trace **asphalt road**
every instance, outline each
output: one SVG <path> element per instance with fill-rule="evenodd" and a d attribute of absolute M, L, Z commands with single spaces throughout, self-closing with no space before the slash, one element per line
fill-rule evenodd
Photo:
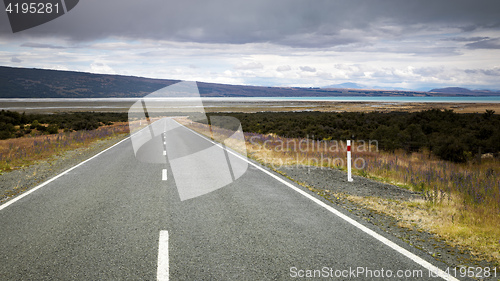
<path fill-rule="evenodd" d="M 291 188 L 288 180 L 280 179 L 231 154 L 230 167 L 247 167 L 246 172 L 230 184 L 201 195 L 181 200 L 179 185 L 185 190 L 191 185 L 203 185 L 204 177 L 213 183 L 219 180 L 210 178 L 211 174 L 198 170 L 202 167 L 214 167 L 217 161 L 198 160 L 192 156 L 190 162 L 176 163 L 180 158 L 215 147 L 208 140 L 168 120 L 165 127 L 171 133 L 154 138 L 155 145 L 143 148 L 161 155 L 166 150 L 165 163 L 144 163 L 136 160 L 130 138 L 122 142 L 6 207 L 0 207 L 0 280 L 154 280 L 158 277 L 173 280 L 287 280 L 306 279 L 308 274 L 322 274 L 320 280 L 355 280 L 443 280 L 429 276 L 429 270 L 405 252 L 412 253 L 443 269 L 444 265 L 437 263 L 421 252 L 370 226 L 372 233 L 359 229 L 359 225 L 349 221 L 349 215 L 337 210 L 344 218 L 314 200 L 304 195 L 309 193 L 300 187 Z M 179 172 L 181 166 L 184 174 L 174 177 L 173 171 Z M 398 274 L 413 275 L 409 278 L 395 276 Z M 188 182 L 190 172 L 196 180 Z M 175 178 L 185 181 L 176 185 Z M 391 243 L 404 250 L 395 250 Z M 161 175 L 165 168 L 168 175 Z M 388 277 L 389 270 L 393 278 Z"/>

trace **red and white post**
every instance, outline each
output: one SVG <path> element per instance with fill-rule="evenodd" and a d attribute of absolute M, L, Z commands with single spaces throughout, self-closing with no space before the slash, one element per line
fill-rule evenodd
<path fill-rule="evenodd" d="M 348 178 L 348 182 L 352 182 L 353 181 L 351 167 L 351 140 L 347 140 L 347 164 Z"/>

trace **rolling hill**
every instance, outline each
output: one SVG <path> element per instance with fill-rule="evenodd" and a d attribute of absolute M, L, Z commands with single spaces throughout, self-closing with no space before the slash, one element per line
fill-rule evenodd
<path fill-rule="evenodd" d="M 157 79 L 129 76 L 85 73 L 81 72 L 7 67 L 0 66 L 0 98 L 112 98 L 141 97 L 169 85 L 179 82 L 178 80 L 162 79 Z M 307 88 L 250 86 L 221 84 L 197 82 L 201 97 L 317 97 L 340 96 L 445 96 L 466 95 L 470 96 L 499 95 L 499 92 L 481 91 L 470 91 L 466 93 L 462 91 L 453 91 L 436 89 L 429 92 L 386 90 L 374 90 L 331 88 Z"/>

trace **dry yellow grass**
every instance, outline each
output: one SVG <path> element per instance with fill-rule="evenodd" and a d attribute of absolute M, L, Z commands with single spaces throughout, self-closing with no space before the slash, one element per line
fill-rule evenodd
<path fill-rule="evenodd" d="M 446 240 L 451 245 L 464 247 L 470 250 L 476 256 L 498 264 L 500 263 L 500 229 L 494 221 L 499 221 L 499 218 L 485 217 L 478 217 L 476 212 L 463 212 L 460 205 L 455 202 L 460 200 L 453 200 L 448 204 L 431 204 L 426 200 L 397 201 L 371 197 L 363 197 L 348 195 L 348 199 L 353 202 L 372 210 L 378 211 L 397 219 L 402 227 L 415 227 L 426 231 Z"/>
<path fill-rule="evenodd" d="M 89 131 L 83 131 L 62 133 L 49 135 L 41 135 L 2 140 L 0 142 L 0 172 L 8 171 L 21 168 L 33 164 L 37 161 L 49 159 L 54 156 L 65 151 L 76 149 L 81 147 L 85 147 L 98 140 L 110 137 L 115 135 L 128 133 L 128 124 L 125 122 L 117 123 L 112 125 L 103 126 L 95 130 Z"/>

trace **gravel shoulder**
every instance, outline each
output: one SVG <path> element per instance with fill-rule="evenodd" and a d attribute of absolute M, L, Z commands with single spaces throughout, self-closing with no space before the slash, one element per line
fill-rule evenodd
<path fill-rule="evenodd" d="M 80 163 L 122 140 L 128 136 L 128 134 L 124 135 L 120 135 L 94 142 L 89 146 L 72 150 L 56 155 L 51 158 L 20 169 L 17 169 L 9 172 L 5 172 L 0 175 L 0 204 L 21 193 L 26 191 L 51 178 Z"/>
<path fill-rule="evenodd" d="M 405 201 L 422 200 L 424 195 L 394 185 L 378 182 L 374 180 L 358 176 L 353 176 L 354 182 L 348 182 L 346 173 L 340 170 L 327 168 L 296 166 L 284 166 L 275 171 L 306 187 L 313 192 L 321 196 L 336 206 L 343 208 L 359 218 L 404 241 L 410 245 L 423 251 L 435 259 L 443 262 L 451 267 L 487 267 L 494 268 L 495 265 L 472 254 L 469 250 L 462 247 L 453 246 L 434 234 L 424 231 L 416 226 L 403 227 L 398 219 L 376 210 L 369 209 L 350 199 L 350 196 L 362 197 L 371 199 L 376 198 L 395 204 Z M 497 278 L 486 278 L 480 280 L 500 280 L 497 275 Z"/>

